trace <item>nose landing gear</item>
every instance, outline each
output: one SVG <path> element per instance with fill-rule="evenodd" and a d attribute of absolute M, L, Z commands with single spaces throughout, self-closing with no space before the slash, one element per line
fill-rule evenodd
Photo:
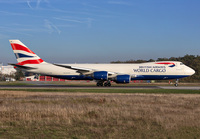
<path fill-rule="evenodd" d="M 176 79 L 176 81 L 174 85 L 176 87 L 178 87 L 178 83 L 179 79 Z"/>

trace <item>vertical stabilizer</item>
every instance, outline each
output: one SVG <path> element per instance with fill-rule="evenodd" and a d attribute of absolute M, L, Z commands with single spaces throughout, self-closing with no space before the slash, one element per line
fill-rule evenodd
<path fill-rule="evenodd" d="M 9 40 L 11 44 L 12 48 L 18 62 L 17 64 L 19 65 L 32 64 L 39 64 L 45 61 L 43 61 L 43 60 L 32 51 L 19 40 Z"/>

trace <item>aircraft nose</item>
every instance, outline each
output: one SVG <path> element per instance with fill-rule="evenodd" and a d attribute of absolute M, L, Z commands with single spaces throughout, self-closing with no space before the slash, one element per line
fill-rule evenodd
<path fill-rule="evenodd" d="M 187 68 L 186 72 L 188 75 L 192 75 L 195 74 L 195 70 L 194 70 L 191 68 Z"/>

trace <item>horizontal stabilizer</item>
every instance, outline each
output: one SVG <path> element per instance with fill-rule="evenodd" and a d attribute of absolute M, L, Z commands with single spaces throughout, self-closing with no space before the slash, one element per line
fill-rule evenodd
<path fill-rule="evenodd" d="M 10 65 L 14 66 L 18 68 L 25 69 L 37 69 L 35 68 L 26 66 L 14 64 L 8 63 Z"/>

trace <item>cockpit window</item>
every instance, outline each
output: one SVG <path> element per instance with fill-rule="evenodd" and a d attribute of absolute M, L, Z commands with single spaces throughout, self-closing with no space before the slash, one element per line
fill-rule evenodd
<path fill-rule="evenodd" d="M 182 63 L 180 63 L 180 65 L 185 65 Z"/>

